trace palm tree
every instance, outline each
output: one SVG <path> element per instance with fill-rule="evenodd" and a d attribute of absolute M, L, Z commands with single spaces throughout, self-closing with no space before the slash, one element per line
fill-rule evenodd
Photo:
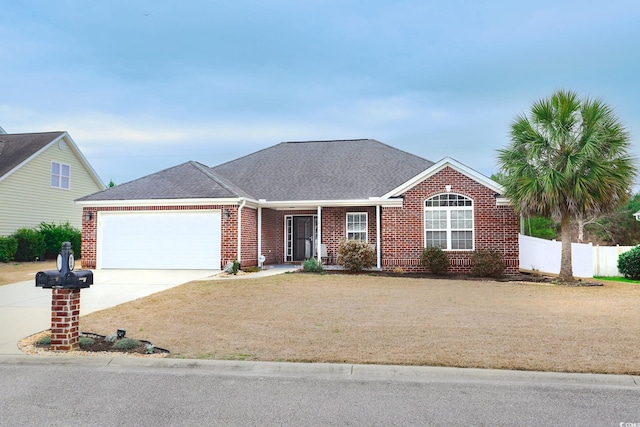
<path fill-rule="evenodd" d="M 499 164 L 504 177 L 505 194 L 522 214 L 552 216 L 559 220 L 561 225 L 562 250 L 560 280 L 573 281 L 571 257 L 571 219 L 612 211 L 627 200 L 636 170 L 635 159 L 629 155 L 630 139 L 626 129 L 615 116 L 611 108 L 599 100 L 585 99 L 581 100 L 575 92 L 559 90 L 546 99 L 541 99 L 533 104 L 529 115 L 518 115 L 511 124 L 510 145 L 505 149 L 498 150 Z"/>

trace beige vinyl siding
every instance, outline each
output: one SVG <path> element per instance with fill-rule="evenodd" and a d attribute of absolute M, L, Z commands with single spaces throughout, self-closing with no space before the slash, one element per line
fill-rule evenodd
<path fill-rule="evenodd" d="M 37 226 L 42 222 L 53 223 L 64 223 L 68 222 L 73 226 L 81 229 L 82 221 L 82 207 L 73 203 L 74 200 L 103 189 L 102 185 L 94 180 L 91 174 L 87 171 L 69 143 L 62 151 L 56 142 L 23 166 L 0 182 L 0 235 L 9 235 L 19 228 Z M 70 189 L 53 188 L 50 183 L 51 161 L 70 165 Z"/>

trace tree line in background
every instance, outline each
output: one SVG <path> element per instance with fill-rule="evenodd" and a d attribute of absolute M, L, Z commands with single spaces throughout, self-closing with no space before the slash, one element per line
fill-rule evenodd
<path fill-rule="evenodd" d="M 634 246 L 640 244 L 640 222 L 632 215 L 640 210 L 640 193 L 636 193 L 622 206 L 607 214 L 580 219 L 573 219 L 572 224 L 572 243 L 590 243 L 603 246 L 607 245 Z M 536 215 L 520 217 L 520 232 L 525 235 L 550 240 L 560 238 L 560 224 L 552 218 Z M 491 178 L 500 184 L 501 178 L 500 174 L 494 174 Z"/>
<path fill-rule="evenodd" d="M 592 243 L 596 245 L 609 245 L 632 246 L 640 244 L 640 222 L 632 215 L 640 210 L 640 193 L 637 193 L 623 206 L 608 214 L 587 218 L 581 223 L 577 220 L 572 221 L 572 242 L 581 243 Z M 558 239 L 560 235 L 560 224 L 548 217 L 536 216 L 529 216 L 521 219 L 522 223 L 520 230 L 524 235 L 546 239 Z"/>

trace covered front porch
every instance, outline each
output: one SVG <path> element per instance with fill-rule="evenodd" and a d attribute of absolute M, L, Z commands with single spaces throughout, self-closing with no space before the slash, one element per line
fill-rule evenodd
<path fill-rule="evenodd" d="M 257 248 L 258 258 L 265 264 L 290 263 L 302 263 L 305 259 L 316 258 L 328 267 L 336 264 L 338 247 L 341 240 L 346 238 L 366 241 L 375 247 L 377 262 L 376 268 L 381 270 L 382 264 L 381 220 L 383 207 L 402 205 L 402 199 L 390 200 L 373 200 L 345 203 L 341 205 L 332 204 L 326 206 L 319 203 L 311 208 L 308 203 L 298 203 L 274 204 L 268 207 L 268 203 L 262 202 L 263 206 L 257 207 Z"/>

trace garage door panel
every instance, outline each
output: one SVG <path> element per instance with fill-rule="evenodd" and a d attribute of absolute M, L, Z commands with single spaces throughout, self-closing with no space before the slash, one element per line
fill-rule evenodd
<path fill-rule="evenodd" d="M 102 268 L 174 269 L 220 269 L 221 225 L 220 211 L 192 211 L 166 212 L 142 212 L 100 213 L 98 236 L 99 243 L 98 266 Z"/>

